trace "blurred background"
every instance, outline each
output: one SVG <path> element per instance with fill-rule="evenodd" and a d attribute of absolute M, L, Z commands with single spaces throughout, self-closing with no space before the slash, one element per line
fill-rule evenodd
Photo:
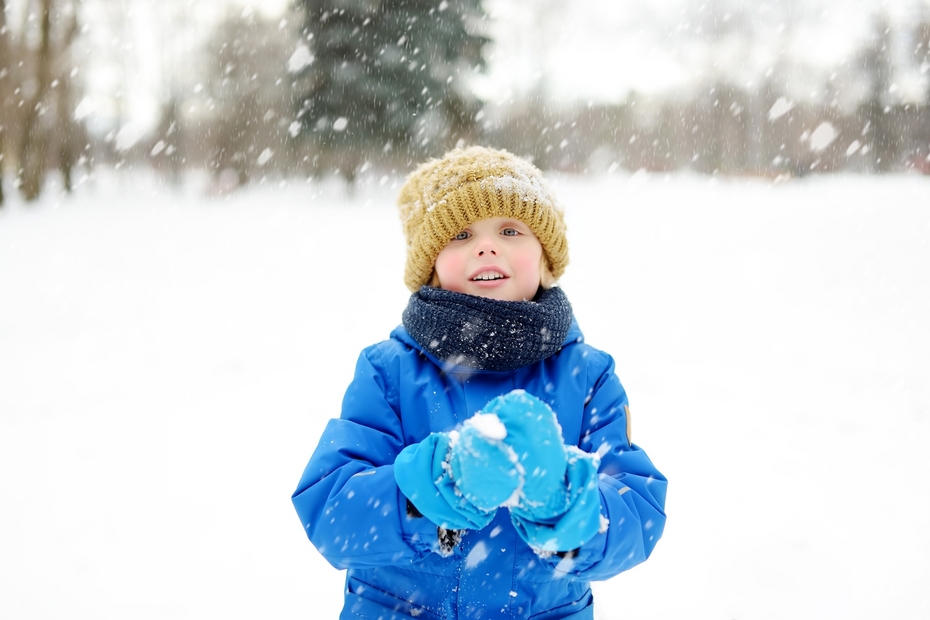
<path fill-rule="evenodd" d="M 49 181 L 66 193 L 78 188 L 102 168 L 154 169 L 166 183 L 179 183 L 192 171 L 207 178 L 210 191 L 221 193 L 276 178 L 339 175 L 348 183 L 406 172 L 417 162 L 458 145 L 486 142 L 532 159 L 541 168 L 568 172 L 687 171 L 709 175 L 748 175 L 781 179 L 843 170 L 869 174 L 908 171 L 930 173 L 930 3 L 926 0 L 665 0 L 647 3 L 607 3 L 594 0 L 396 0 L 209 0 L 0 0 L 0 141 L 2 190 L 35 201 Z"/>

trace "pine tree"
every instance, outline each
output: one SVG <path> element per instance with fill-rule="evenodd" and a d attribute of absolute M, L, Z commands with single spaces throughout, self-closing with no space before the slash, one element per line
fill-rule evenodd
<path fill-rule="evenodd" d="M 305 21 L 303 34 L 314 60 L 300 71 L 295 83 L 301 90 L 298 114 L 301 136 L 311 139 L 321 169 L 337 169 L 351 181 L 363 161 L 379 152 L 416 158 L 447 146 L 473 132 L 478 103 L 466 90 L 466 77 L 484 65 L 480 50 L 488 40 L 479 33 L 485 16 L 478 0 L 297 0 Z"/>

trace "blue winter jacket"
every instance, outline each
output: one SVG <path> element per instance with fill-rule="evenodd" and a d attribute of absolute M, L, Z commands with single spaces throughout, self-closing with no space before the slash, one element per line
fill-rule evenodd
<path fill-rule="evenodd" d="M 664 530 L 666 482 L 643 451 L 629 441 L 627 396 L 615 373 L 612 357 L 584 343 L 580 329 L 574 321 L 561 350 L 543 361 L 508 372 L 449 367 L 422 350 L 402 326 L 393 331 L 390 339 L 365 349 L 358 360 L 355 376 L 345 395 L 341 418 L 330 420 L 292 498 L 310 540 L 334 567 L 347 570 L 345 605 L 340 619 L 523 619 L 593 619 L 591 580 L 605 580 L 646 560 Z M 600 455 L 599 484 L 603 514 L 610 526 L 574 553 L 539 557 L 518 536 L 504 508 L 483 531 L 467 530 L 450 557 L 439 552 L 437 527 L 425 518 L 408 514 L 408 503 L 396 485 L 392 466 L 399 451 L 434 432 L 452 430 L 494 398 L 519 387 L 547 402 L 557 414 L 565 443 Z"/>

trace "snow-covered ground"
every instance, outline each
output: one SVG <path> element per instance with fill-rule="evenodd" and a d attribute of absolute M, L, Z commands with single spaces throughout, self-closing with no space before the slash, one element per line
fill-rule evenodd
<path fill-rule="evenodd" d="M 10 201 L 0 210 L 0 618 L 335 618 L 341 606 L 342 574 L 324 562 L 306 539 L 289 499 L 326 420 L 336 415 L 359 349 L 386 336 L 399 319 L 408 294 L 402 283 L 403 242 L 393 206 L 397 179 L 373 180 L 348 197 L 337 185 L 294 182 L 250 190 L 230 197 L 206 197 L 195 188 L 175 193 L 144 176 L 100 177 L 67 200 L 53 192 L 37 206 Z M 667 534 L 648 563 L 596 587 L 596 619 L 925 619 L 930 613 L 930 179 L 914 177 L 833 177 L 784 182 L 635 176 L 553 179 L 568 212 L 573 261 L 562 281 L 590 342 L 612 353 L 631 399 L 634 437 L 670 479 Z"/>

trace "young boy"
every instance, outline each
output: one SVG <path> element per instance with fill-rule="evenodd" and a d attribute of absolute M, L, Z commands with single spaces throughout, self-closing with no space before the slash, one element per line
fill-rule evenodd
<path fill-rule="evenodd" d="M 666 482 L 641 449 L 631 443 L 628 402 L 609 355 L 585 344 L 565 293 L 553 285 L 569 262 L 563 214 L 536 167 L 503 151 L 472 147 L 424 164 L 409 177 L 398 198 L 407 244 L 405 281 L 413 294 L 391 338 L 362 351 L 339 418 L 330 420 L 292 498 L 310 540 L 331 564 L 347 571 L 343 619 L 593 619 L 591 580 L 605 580 L 647 559 L 663 531 Z"/>

